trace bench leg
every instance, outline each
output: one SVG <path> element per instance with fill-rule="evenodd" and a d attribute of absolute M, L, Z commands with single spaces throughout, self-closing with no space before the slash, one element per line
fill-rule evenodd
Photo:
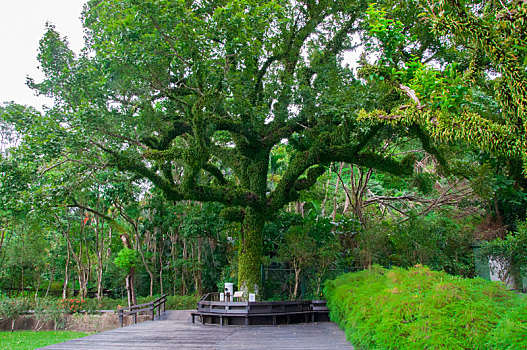
<path fill-rule="evenodd" d="M 248 326 L 249 324 L 248 320 L 248 316 L 245 316 L 245 326 Z"/>
<path fill-rule="evenodd" d="M 220 326 L 223 327 L 223 319 L 222 315 L 219 316 L 220 320 Z"/>
<path fill-rule="evenodd" d="M 273 318 L 273 326 L 276 326 L 276 315 L 274 315 Z"/>

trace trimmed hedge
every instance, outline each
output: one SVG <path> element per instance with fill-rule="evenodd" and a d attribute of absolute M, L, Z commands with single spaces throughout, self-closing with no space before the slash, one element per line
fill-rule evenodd
<path fill-rule="evenodd" d="M 478 278 L 468 279 L 452 276 L 442 272 L 431 271 L 429 268 L 418 265 L 407 270 L 400 268 L 386 269 L 376 266 L 369 270 L 341 275 L 334 280 L 327 281 L 324 290 L 330 310 L 330 318 L 345 330 L 347 338 L 359 349 L 391 349 L 395 350 L 452 349 L 527 349 L 527 303 L 523 297 L 505 289 L 503 285 Z"/>

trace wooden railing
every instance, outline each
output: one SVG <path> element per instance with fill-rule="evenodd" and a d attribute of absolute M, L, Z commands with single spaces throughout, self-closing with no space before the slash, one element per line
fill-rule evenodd
<path fill-rule="evenodd" d="M 155 315 L 160 316 L 161 312 L 165 313 L 165 307 L 166 299 L 167 295 L 166 294 L 151 302 L 127 307 L 118 308 L 117 310 L 119 317 L 119 326 L 122 327 L 124 322 L 124 316 L 133 315 L 134 324 L 138 323 L 137 322 L 137 317 L 138 313 L 143 312 L 149 312 L 151 316 L 151 320 L 154 320 Z"/>

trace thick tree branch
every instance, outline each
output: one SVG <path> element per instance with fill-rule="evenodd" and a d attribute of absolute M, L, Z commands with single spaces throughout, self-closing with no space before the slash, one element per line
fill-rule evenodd
<path fill-rule="evenodd" d="M 278 210 L 290 201 L 295 199 L 297 195 L 295 186 L 299 177 L 309 168 L 318 164 L 322 165 L 332 162 L 345 162 L 398 175 L 408 175 L 412 173 L 414 160 L 413 155 L 408 156 L 400 161 L 370 152 L 364 152 L 360 153 L 366 144 L 366 140 L 362 140 L 356 147 L 344 146 L 316 145 L 307 151 L 299 152 L 291 161 L 279 184 L 268 199 L 269 208 L 273 211 Z M 317 174 L 320 168 L 315 168 L 317 169 L 313 176 Z"/>
<path fill-rule="evenodd" d="M 218 181 L 220 185 L 227 185 L 228 183 L 220 169 L 210 163 L 207 163 L 203 165 L 203 169 L 213 175 Z"/>
<path fill-rule="evenodd" d="M 148 137 L 143 140 L 143 143 L 147 146 L 153 149 L 160 150 L 167 150 L 170 146 L 173 140 L 177 137 L 185 134 L 191 132 L 191 127 L 187 123 L 179 121 L 174 121 L 170 130 L 163 136 L 159 139 L 153 136 L 152 137 Z"/>
<path fill-rule="evenodd" d="M 118 152 L 109 149 L 99 144 L 95 144 L 101 149 L 109 154 L 113 157 L 113 163 L 117 166 L 119 170 L 131 172 L 148 179 L 156 186 L 161 189 L 170 200 L 177 201 L 185 199 L 182 193 L 178 190 L 176 186 L 173 186 L 171 182 L 165 179 L 152 170 L 147 167 L 139 161 L 136 161 L 131 158 Z"/>
<path fill-rule="evenodd" d="M 96 127 L 95 129 L 100 132 L 107 135 L 123 141 L 125 141 L 131 144 L 137 145 L 143 149 L 148 149 L 148 147 L 140 141 L 129 138 L 109 131 L 103 128 L 100 128 Z"/>
<path fill-rule="evenodd" d="M 120 170 L 135 173 L 151 181 L 157 187 L 163 191 L 168 199 L 173 201 L 188 200 L 195 200 L 203 202 L 217 202 L 229 205 L 246 206 L 259 207 L 261 199 L 253 192 L 242 189 L 236 189 L 220 186 L 216 187 L 199 185 L 191 174 L 189 176 L 190 180 L 184 181 L 183 186 L 175 185 L 138 161 L 135 161 L 119 153 L 107 150 L 114 158 L 115 163 Z M 191 181 L 190 185 L 187 181 Z"/>
<path fill-rule="evenodd" d="M 290 121 L 285 125 L 276 129 L 271 129 L 267 131 L 267 135 L 263 137 L 263 141 L 265 145 L 271 147 L 275 145 L 283 139 L 291 137 L 294 133 L 299 132 L 307 128 L 302 124 L 307 119 L 299 114 L 299 117 L 294 119 Z M 279 125 L 274 125 L 272 126 L 276 127 Z"/>
<path fill-rule="evenodd" d="M 262 67 L 258 72 L 253 95 L 252 103 L 256 106 L 260 98 L 260 95 L 263 89 L 263 79 L 268 70 L 271 65 L 271 64 L 284 58 L 285 54 L 278 54 L 270 57 L 266 60 Z"/>
<path fill-rule="evenodd" d="M 221 117 L 212 119 L 210 123 L 214 125 L 214 129 L 220 131 L 227 131 L 233 134 L 239 135 L 245 138 L 249 141 L 254 139 L 258 136 L 253 133 L 248 129 L 241 123 L 230 120 L 223 116 Z"/>
<path fill-rule="evenodd" d="M 399 84 L 398 86 L 400 90 L 401 90 L 416 104 L 416 108 L 420 111 L 423 107 L 420 102 L 414 90 L 402 84 Z"/>
<path fill-rule="evenodd" d="M 210 150 L 213 156 L 219 159 L 225 165 L 230 168 L 235 172 L 237 176 L 241 177 L 243 173 L 242 156 L 237 152 L 236 148 L 217 146 L 219 145 L 211 145 Z"/>
<path fill-rule="evenodd" d="M 327 167 L 320 165 L 309 169 L 305 178 L 298 179 L 295 183 L 294 188 L 294 190 L 298 192 L 304 190 L 308 189 L 315 184 L 318 178 L 325 173 Z"/>

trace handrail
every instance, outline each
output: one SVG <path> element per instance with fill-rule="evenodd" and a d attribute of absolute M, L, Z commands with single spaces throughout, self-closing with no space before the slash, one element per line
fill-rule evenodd
<path fill-rule="evenodd" d="M 206 301 L 208 299 L 211 294 L 212 293 L 208 293 L 204 294 L 199 300 L 198 303 L 204 301 Z"/>
<path fill-rule="evenodd" d="M 151 320 L 154 320 L 156 313 L 159 317 L 161 314 L 161 310 L 164 314 L 165 310 L 165 306 L 167 298 L 166 293 L 159 298 L 151 302 L 142 304 L 125 307 L 120 307 L 116 310 L 119 316 L 119 326 L 123 328 L 124 315 L 133 315 L 134 323 L 135 325 L 137 322 L 137 314 L 142 311 L 150 311 L 151 315 Z M 129 309 L 131 311 L 124 312 Z M 157 307 L 157 313 L 155 311 Z"/>

